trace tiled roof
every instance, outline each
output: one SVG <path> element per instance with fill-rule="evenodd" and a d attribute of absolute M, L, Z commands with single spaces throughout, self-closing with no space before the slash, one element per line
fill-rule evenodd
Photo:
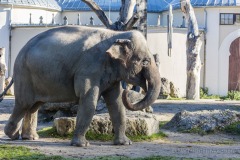
<path fill-rule="evenodd" d="M 205 7 L 206 5 L 206 7 L 210 6 L 208 7 L 217 6 L 240 6 L 240 0 L 191 0 L 191 2 L 192 6 L 197 7 Z M 180 8 L 180 0 L 159 0 L 159 3 L 161 3 L 161 11 L 168 10 L 170 4 L 172 5 L 174 9 L 179 8 Z"/>
<path fill-rule="evenodd" d="M 91 9 L 81 0 L 0 0 L 0 4 L 10 4 L 22 6 L 27 6 L 45 8 L 57 10 L 71 10 L 86 11 L 90 11 Z M 180 0 L 148 0 L 148 12 L 159 12 L 163 11 L 168 10 L 169 6 L 169 4 L 172 4 L 173 8 L 175 9 L 180 7 Z M 191 0 L 191 2 L 194 7 L 215 6 L 240 6 L 240 0 Z M 121 4 L 121 0 L 95 0 L 95 1 L 102 9 L 106 11 L 110 10 L 113 11 L 119 11 Z"/>
<path fill-rule="evenodd" d="M 170 4 L 172 4 L 173 8 L 175 8 L 175 9 L 180 7 L 180 0 L 148 0 L 148 12 L 159 12 L 163 11 L 168 10 Z M 213 6 L 239 6 L 240 4 L 240 0 L 191 0 L 191 2 L 194 7 Z M 64 10 L 91 10 L 85 3 L 80 0 L 56 0 L 62 8 Z M 95 0 L 95 1 L 103 10 L 108 11 L 109 9 L 112 11 L 119 11 L 121 4 L 121 0 Z"/>
<path fill-rule="evenodd" d="M 61 8 L 57 2 L 56 0 L 0 0 L 0 4 L 7 4 L 21 6 L 28 6 L 33 7 L 44 8 L 48 9 L 61 10 Z"/>
<path fill-rule="evenodd" d="M 85 10 L 89 11 L 91 10 L 85 3 L 80 0 L 56 0 L 62 8 L 64 10 Z M 108 11 L 110 9 L 112 11 L 119 11 L 121 4 L 121 0 L 95 0 L 95 1 L 103 10 Z M 161 3 L 158 3 L 163 0 L 148 0 L 148 4 L 147 9 L 148 7 L 148 12 L 159 12 L 161 8 Z"/>

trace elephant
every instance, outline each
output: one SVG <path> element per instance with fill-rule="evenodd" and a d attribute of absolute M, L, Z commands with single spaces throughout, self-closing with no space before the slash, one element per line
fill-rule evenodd
<path fill-rule="evenodd" d="M 20 128 L 22 125 L 21 138 L 29 140 L 37 140 L 39 137 L 36 131 L 37 123 L 37 113 L 39 108 L 43 103 L 50 102 L 78 102 L 79 106 L 77 114 L 76 127 L 71 141 L 71 145 L 81 147 L 88 146 L 89 142 L 84 138 L 93 117 L 98 99 L 103 96 L 108 108 L 114 131 L 114 138 L 113 143 L 116 145 L 127 145 L 132 144 L 131 140 L 125 135 L 125 108 L 134 111 L 141 110 L 150 105 L 157 99 L 160 89 L 160 74 L 153 57 L 148 47 L 144 36 L 138 31 L 128 31 L 124 32 L 114 31 L 102 28 L 98 28 L 83 26 L 65 26 L 48 30 L 32 38 L 20 51 L 14 63 L 13 76 L 15 96 L 15 106 L 11 115 L 4 129 L 5 134 L 13 140 L 20 138 Z M 133 105 L 128 97 L 128 91 L 122 89 L 121 84 L 122 80 L 134 85 L 141 86 L 146 92 L 145 98 Z"/>

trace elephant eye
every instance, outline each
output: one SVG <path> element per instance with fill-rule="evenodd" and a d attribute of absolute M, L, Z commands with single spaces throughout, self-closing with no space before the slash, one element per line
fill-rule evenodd
<path fill-rule="evenodd" d="M 144 66 L 148 66 L 148 65 L 150 61 L 146 59 L 142 61 L 142 65 Z"/>

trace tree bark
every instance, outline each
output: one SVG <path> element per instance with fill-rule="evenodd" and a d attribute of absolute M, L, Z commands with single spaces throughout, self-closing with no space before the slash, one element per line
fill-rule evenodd
<path fill-rule="evenodd" d="M 200 74 L 201 68 L 200 51 L 202 43 L 200 37 L 197 20 L 192 6 L 190 2 L 190 0 L 180 0 L 181 4 L 181 8 L 182 12 L 186 15 L 186 19 L 188 20 L 188 26 L 187 43 L 186 48 L 187 46 L 187 52 L 186 50 L 187 56 L 187 75 L 186 94 L 186 98 L 188 99 L 192 99 L 196 100 L 200 98 Z"/>
<path fill-rule="evenodd" d="M 147 0 L 137 0 L 137 11 L 139 18 L 139 23 L 137 29 L 143 33 L 146 39 L 147 39 Z"/>
<path fill-rule="evenodd" d="M 133 27 L 140 18 L 140 27 L 139 27 L 137 28 L 145 34 L 146 34 L 147 22 L 146 24 L 147 19 L 146 8 L 147 0 L 122 0 L 122 7 L 121 5 L 119 16 L 120 16 L 119 20 L 114 23 L 112 23 L 110 19 L 108 19 L 106 15 L 102 9 L 96 4 L 94 0 L 81 0 L 84 2 L 92 9 L 104 25 L 109 29 L 113 30 L 117 30 L 124 31 L 133 29 Z M 137 11 L 135 14 L 134 9 L 137 4 Z M 145 27 L 141 27 L 142 25 Z"/>

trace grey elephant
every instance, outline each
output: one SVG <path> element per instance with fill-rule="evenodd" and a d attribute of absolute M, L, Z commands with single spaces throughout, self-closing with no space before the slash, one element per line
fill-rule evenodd
<path fill-rule="evenodd" d="M 37 123 L 37 112 L 40 106 L 46 102 L 70 102 L 74 101 L 79 102 L 79 107 L 77 117 L 76 128 L 70 145 L 79 146 L 88 146 L 89 144 L 85 137 L 85 135 L 93 117 L 98 99 L 102 95 L 106 101 L 114 130 L 114 144 L 120 145 L 131 144 L 131 140 L 125 135 L 125 107 L 130 110 L 140 110 L 148 106 L 154 102 L 159 95 L 160 87 L 160 77 L 158 69 L 150 52 L 147 46 L 147 42 L 141 33 L 137 31 L 118 32 L 105 29 L 82 27 L 70 27 L 65 27 L 55 28 L 42 33 L 31 39 L 21 50 L 15 61 L 13 78 L 15 94 L 15 107 L 4 129 L 5 134 L 12 139 L 19 139 L 19 133 L 20 127 L 22 124 L 22 130 L 21 135 L 22 139 L 34 140 L 39 138 L 36 131 Z M 123 90 L 120 84 L 121 79 L 133 85 L 138 85 L 146 90 L 146 95 L 141 101 L 135 104 L 130 103 L 127 90 Z"/>

